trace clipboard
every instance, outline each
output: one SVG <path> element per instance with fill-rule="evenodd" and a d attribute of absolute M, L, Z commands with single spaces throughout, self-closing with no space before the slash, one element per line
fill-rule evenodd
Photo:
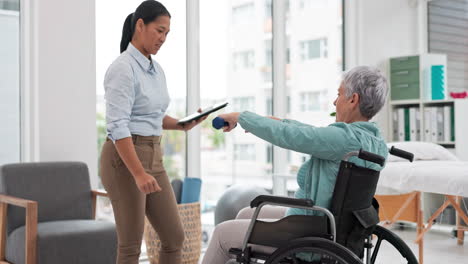
<path fill-rule="evenodd" d="M 223 102 L 216 104 L 205 109 L 200 113 L 195 113 L 183 118 L 178 121 L 178 124 L 184 124 L 201 118 L 212 113 L 225 107 L 228 105 L 228 102 Z"/>

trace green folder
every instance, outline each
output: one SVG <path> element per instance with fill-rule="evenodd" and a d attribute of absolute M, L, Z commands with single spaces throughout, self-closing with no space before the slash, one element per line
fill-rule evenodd
<path fill-rule="evenodd" d="M 450 108 L 450 117 L 451 121 L 450 119 L 451 125 L 450 123 L 451 127 L 451 141 L 455 142 L 455 127 L 454 112 L 454 108 L 452 105 Z"/>
<path fill-rule="evenodd" d="M 409 108 L 404 108 L 404 125 L 405 137 L 405 141 L 410 141 L 410 123 Z"/>

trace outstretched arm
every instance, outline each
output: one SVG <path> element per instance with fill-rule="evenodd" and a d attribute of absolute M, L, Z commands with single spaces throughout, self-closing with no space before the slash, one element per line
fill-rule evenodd
<path fill-rule="evenodd" d="M 258 137 L 275 145 L 280 147 L 315 156 L 319 158 L 331 160 L 339 160 L 346 151 L 350 147 L 357 141 L 353 140 L 348 140 L 352 137 L 350 131 L 346 131 L 346 129 L 338 126 L 316 127 L 295 121 L 287 120 L 274 120 L 270 118 L 263 117 L 250 112 L 244 112 L 242 113 L 233 113 L 221 115 L 222 118 L 229 123 L 229 127 L 225 127 L 225 131 L 232 130 L 237 122 L 246 130 Z"/>

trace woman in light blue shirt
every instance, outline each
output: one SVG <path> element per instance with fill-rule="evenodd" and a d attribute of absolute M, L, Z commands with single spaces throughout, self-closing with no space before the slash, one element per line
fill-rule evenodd
<path fill-rule="evenodd" d="M 128 15 L 125 21 L 120 46 L 121 54 L 108 68 L 105 78 L 106 119 L 108 139 L 103 147 L 100 163 L 102 182 L 111 200 L 116 223 L 118 238 L 117 263 L 125 263 L 138 264 L 144 225 L 144 217 L 146 216 L 158 234 L 161 242 L 161 250 L 159 254 L 159 263 L 181 264 L 181 252 L 184 236 L 174 195 L 162 162 L 162 153 L 160 142 L 163 129 L 188 131 L 206 118 L 183 125 L 178 125 L 178 120 L 166 114 L 170 100 L 166 85 L 166 80 L 163 69 L 151 56 L 156 54 L 164 43 L 170 30 L 170 14 L 162 4 L 153 0 L 147 0 L 140 4 L 134 13 Z"/>
<path fill-rule="evenodd" d="M 280 147 L 310 155 L 310 159 L 305 162 L 298 171 L 297 182 L 299 187 L 295 194 L 295 198 L 303 198 L 312 199 L 316 205 L 329 209 L 339 167 L 341 160 L 346 153 L 362 149 L 386 157 L 388 153 L 387 147 L 376 124 L 368 121 L 378 113 L 385 103 L 388 89 L 386 79 L 378 69 L 363 66 L 354 68 L 344 74 L 342 82 L 338 90 L 337 98 L 334 103 L 336 107 L 336 122 L 326 127 L 317 127 L 292 120 L 260 116 L 251 112 L 231 113 L 219 115 L 230 124 L 224 128 L 224 132 L 229 132 L 239 123 L 245 130 L 262 139 Z M 233 248 L 240 248 L 250 220 L 233 220 L 221 223 L 216 227 L 202 263 L 206 264 L 217 263 L 225 263 L 229 258 L 228 249 Z M 274 211 L 265 212 L 271 217 L 280 218 L 286 215 L 305 215 L 314 213 L 307 210 L 292 208 L 287 211 L 278 208 Z M 350 161 L 360 166 L 377 170 L 383 169 L 379 165 L 353 157 Z M 268 251 L 268 249 L 260 248 L 259 251 Z"/>

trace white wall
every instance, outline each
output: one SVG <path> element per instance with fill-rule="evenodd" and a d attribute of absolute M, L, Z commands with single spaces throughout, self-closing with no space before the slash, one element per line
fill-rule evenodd
<path fill-rule="evenodd" d="M 28 150 L 31 155 L 27 155 L 25 161 L 81 161 L 86 163 L 89 167 L 93 188 L 97 182 L 97 143 L 96 120 L 96 97 L 95 20 L 95 0 L 43 0 L 39 1 L 28 0 L 30 10 L 25 11 L 31 13 L 31 20 L 26 31 L 26 38 L 30 37 L 30 47 L 25 47 L 25 51 L 30 51 L 31 67 L 27 69 L 24 78 L 29 80 L 30 84 L 24 87 L 27 95 L 33 97 L 28 99 L 30 103 L 26 108 L 26 129 L 33 132 L 25 133 L 27 138 L 23 141 L 31 144 Z"/>
<path fill-rule="evenodd" d="M 423 42 L 427 41 L 424 34 L 425 26 L 420 23 L 423 19 L 420 14 L 422 13 L 420 4 L 426 4 L 425 1 L 409 0 L 354 0 L 352 1 L 346 1 L 345 14 L 346 47 L 345 51 L 346 67 L 348 69 L 358 65 L 367 65 L 377 67 L 388 74 L 388 58 L 396 56 L 402 56 L 416 54 L 423 52 L 426 46 Z M 386 106 L 374 119 L 379 125 L 388 141 L 391 133 L 388 132 L 388 107 Z"/>

